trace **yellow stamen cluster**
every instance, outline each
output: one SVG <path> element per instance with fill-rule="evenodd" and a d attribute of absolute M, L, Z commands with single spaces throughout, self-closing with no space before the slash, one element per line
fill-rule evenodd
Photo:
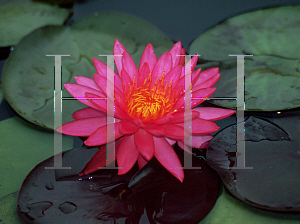
<path fill-rule="evenodd" d="M 176 102 L 175 97 L 175 93 L 172 89 L 172 80 L 169 84 L 164 82 L 165 74 L 164 72 L 159 80 L 158 76 L 153 87 L 151 89 L 151 72 L 148 78 L 145 79 L 143 84 L 139 87 L 136 87 L 135 78 L 133 76 L 133 83 L 130 88 L 128 94 L 126 98 L 127 111 L 129 115 L 133 118 L 138 118 L 143 121 L 147 121 L 154 120 L 163 116 L 170 111 Z"/>

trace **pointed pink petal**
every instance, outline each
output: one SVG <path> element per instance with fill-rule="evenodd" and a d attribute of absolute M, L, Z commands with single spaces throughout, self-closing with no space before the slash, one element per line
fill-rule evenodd
<path fill-rule="evenodd" d="M 158 76 L 158 78 L 159 80 L 162 75 L 164 71 L 165 73 L 165 75 L 171 70 L 172 66 L 172 58 L 170 53 L 169 52 L 165 52 L 159 59 L 155 65 L 155 66 L 152 73 L 151 87 L 153 87 L 155 82 Z"/>
<path fill-rule="evenodd" d="M 184 66 L 185 62 L 185 57 L 181 56 L 180 58 L 179 65 L 180 65 Z M 181 54 L 180 52 L 181 55 L 185 55 L 185 50 L 183 47 L 181 50 Z"/>
<path fill-rule="evenodd" d="M 164 83 L 168 83 L 168 84 L 172 82 L 170 81 L 174 81 L 172 83 L 172 88 L 173 86 L 172 90 L 175 86 L 176 87 L 180 77 L 181 69 L 182 71 L 182 66 L 180 65 L 177 66 L 170 70 L 169 72 L 165 77 Z"/>
<path fill-rule="evenodd" d="M 96 85 L 96 84 L 94 80 L 94 79 L 88 77 L 82 76 L 78 76 L 74 77 L 74 78 L 77 84 L 89 87 L 94 89 L 98 91 L 102 90 Z"/>
<path fill-rule="evenodd" d="M 173 175 L 183 183 L 184 175 L 183 169 L 177 168 L 176 170 L 176 167 L 182 167 L 182 166 L 176 154 L 173 149 L 168 142 L 164 137 L 159 138 L 155 137 L 153 137 L 155 146 L 154 155 L 159 162 Z"/>
<path fill-rule="evenodd" d="M 192 92 L 192 96 L 194 99 L 197 98 L 202 98 L 202 99 L 210 97 L 214 92 L 217 89 L 215 88 L 202 88 L 204 89 L 200 89 Z"/>
<path fill-rule="evenodd" d="M 165 130 L 162 126 L 158 125 L 151 125 L 147 127 L 144 127 L 143 129 L 151 134 L 156 136 L 159 137 L 164 136 L 165 134 Z"/>
<path fill-rule="evenodd" d="M 98 89 L 100 86 L 101 91 L 103 92 L 106 97 L 107 93 L 107 79 L 103 76 L 98 74 L 94 74 L 93 77 L 97 85 L 98 87 L 99 85 Z M 123 90 L 121 91 L 122 87 L 120 90 L 116 85 L 112 84 L 109 80 L 109 84 L 110 82 L 111 86 L 113 86 L 115 91 L 118 92 L 118 93 L 123 95 Z"/>
<path fill-rule="evenodd" d="M 235 110 L 227 109 L 218 108 L 208 107 L 196 107 L 198 108 L 194 108 L 193 111 L 197 111 L 200 113 L 199 118 L 206 120 L 213 121 L 223 119 L 230 116 L 236 112 Z"/>
<path fill-rule="evenodd" d="M 195 84 L 195 86 L 200 84 L 204 82 L 209 79 L 215 75 L 217 75 L 219 72 L 219 68 L 215 67 L 217 68 L 211 68 L 201 72 L 199 77 Z"/>
<path fill-rule="evenodd" d="M 107 127 L 106 125 L 99 128 L 89 136 L 89 138 L 83 143 L 89 146 L 93 146 L 102 145 L 108 142 L 112 141 L 121 137 L 125 134 L 123 134 L 120 131 L 120 122 L 113 124 L 107 124 L 110 126 L 114 125 L 115 132 L 115 136 L 110 136 L 112 135 L 107 136 Z"/>
<path fill-rule="evenodd" d="M 120 144 L 118 148 L 117 155 L 117 159 L 118 167 L 123 167 L 123 169 L 119 169 L 118 172 L 119 175 L 125 174 L 126 173 L 133 167 L 137 160 L 139 155 L 139 152 L 135 146 L 134 137 L 133 135 L 125 135 L 122 139 Z"/>
<path fill-rule="evenodd" d="M 191 108 L 193 108 L 197 106 L 201 103 L 207 98 L 211 96 L 214 92 L 216 88 L 204 88 L 206 89 L 201 89 L 197 91 L 193 92 L 192 93 L 192 97 Z M 179 112 L 183 111 L 185 107 L 185 103 L 184 99 L 185 95 L 181 95 L 183 96 L 180 96 L 175 104 L 172 109 L 172 111 L 176 110 Z"/>
<path fill-rule="evenodd" d="M 141 169 L 149 162 L 145 159 L 140 155 L 139 154 L 138 161 L 139 169 Z"/>
<path fill-rule="evenodd" d="M 118 77 L 118 74 L 114 72 L 113 68 L 108 67 L 105 63 L 98 59 L 94 58 L 93 57 L 93 62 L 95 67 L 98 74 L 105 77 L 106 79 L 107 77 L 107 70 L 109 70 L 109 71 L 114 73 L 115 74 L 113 75 Z M 120 57 L 121 59 L 121 56 Z"/>
<path fill-rule="evenodd" d="M 148 161 L 152 159 L 154 152 L 154 148 L 153 135 L 152 135 L 141 128 L 136 132 L 134 134 L 134 140 L 137 148 L 142 156 Z"/>
<path fill-rule="evenodd" d="M 180 56 L 181 51 L 182 47 L 181 42 L 177 42 L 169 51 L 170 55 L 171 53 L 172 61 L 172 66 L 173 68 L 178 65 L 181 57 L 185 58 L 183 57 L 185 56 Z"/>
<path fill-rule="evenodd" d="M 193 87 L 193 91 L 196 91 L 203 88 L 213 87 L 220 77 L 222 75 L 218 74 L 214 76 L 204 82 Z"/>
<path fill-rule="evenodd" d="M 160 118 L 159 118 L 152 122 L 154 123 L 151 124 L 157 125 L 169 123 L 173 118 L 173 116 L 165 116 Z"/>
<path fill-rule="evenodd" d="M 73 97 L 77 98 L 77 100 L 86 105 L 94 108 L 97 109 L 97 107 L 88 100 L 84 97 L 86 97 L 85 93 L 87 92 L 92 93 L 100 97 L 106 97 L 101 92 L 96 90 L 92 88 L 77 84 L 69 83 L 65 84 L 64 85 L 64 86 L 67 90 Z"/>
<path fill-rule="evenodd" d="M 86 98 L 93 104 L 94 108 L 101 111 L 105 113 L 107 113 L 107 104 L 106 100 L 100 99 L 99 100 L 99 96 L 96 95 L 91 93 L 86 93 Z M 113 116 L 120 119 L 129 121 L 131 120 L 121 107 L 119 105 L 115 105 L 114 111 L 109 112 L 108 114 L 111 116 Z"/>
<path fill-rule="evenodd" d="M 188 146 L 183 144 L 185 143 L 181 140 L 180 140 L 178 141 L 177 142 L 179 147 L 190 154 L 193 154 L 189 148 L 187 147 Z"/>
<path fill-rule="evenodd" d="M 126 52 L 128 53 L 124 46 L 116 39 L 114 45 L 113 53 L 114 57 L 114 59 L 117 69 L 119 75 L 120 75 L 123 68 L 123 64 L 122 61 L 123 61 L 122 59 L 124 55 L 123 53 Z"/>
<path fill-rule="evenodd" d="M 192 121 L 192 134 L 209 134 L 214 132 L 218 130 L 219 128 L 214 122 L 205 120 L 203 119 L 197 118 Z M 185 130 L 191 133 L 191 128 L 189 128 L 185 127 Z M 176 124 L 179 126 L 183 128 L 184 126 L 184 123 L 179 123 L 181 124 Z"/>
<path fill-rule="evenodd" d="M 165 136 L 169 138 L 176 139 L 184 139 L 185 135 L 188 136 L 189 134 L 183 127 L 173 124 L 164 124 L 166 125 L 161 125 L 165 130 Z"/>
<path fill-rule="evenodd" d="M 123 69 L 121 73 L 121 77 L 123 86 L 123 92 L 125 96 L 127 96 L 129 92 L 129 90 L 132 85 L 132 80 L 129 75 L 126 71 L 126 70 Z"/>
<path fill-rule="evenodd" d="M 194 86 L 199 77 L 201 72 L 201 68 L 198 69 L 194 72 L 192 74 L 192 88 Z"/>
<path fill-rule="evenodd" d="M 86 108 L 79 110 L 75 112 L 74 112 L 72 117 L 77 120 L 82 119 L 90 118 L 95 117 L 105 117 L 107 116 L 106 113 L 103 112 L 95 109 L 93 108 L 87 107 L 89 108 Z"/>
<path fill-rule="evenodd" d="M 107 103 L 105 98 L 101 99 L 100 96 L 97 95 L 92 93 L 87 92 L 85 93 L 86 99 L 86 101 L 90 102 L 93 106 L 95 108 L 98 110 L 103 111 L 101 112 L 107 113 Z"/>
<path fill-rule="evenodd" d="M 191 146 L 195 148 L 199 148 L 201 149 L 205 146 L 207 145 L 205 143 L 209 142 L 213 137 L 214 136 L 208 135 L 193 135 L 195 136 L 191 136 L 187 139 L 184 140 L 185 144 Z"/>
<path fill-rule="evenodd" d="M 137 87 L 138 87 L 142 86 L 146 78 L 148 78 L 150 73 L 150 69 L 148 64 L 149 63 L 145 62 L 140 70 L 137 83 Z"/>
<path fill-rule="evenodd" d="M 191 111 L 191 116 L 186 116 L 186 119 L 185 117 L 185 113 L 183 110 L 182 112 L 178 112 L 173 114 L 172 117 L 173 115 L 173 120 L 172 120 L 168 123 L 183 123 L 185 121 L 189 121 L 193 119 L 194 119 L 199 116 L 199 113 L 196 111 Z"/>
<path fill-rule="evenodd" d="M 148 63 L 148 64 L 150 71 L 150 73 L 153 69 L 157 61 L 157 58 L 155 53 L 154 52 L 153 46 L 150 44 L 148 44 L 145 49 L 142 55 L 139 68 L 139 72 L 141 73 L 142 65 L 143 67 L 144 63 Z"/>
<path fill-rule="evenodd" d="M 123 65 L 122 63 L 122 68 L 127 72 L 131 79 L 132 81 L 134 76 L 137 81 L 138 75 L 138 71 L 136 66 L 132 58 L 127 51 L 124 51 L 123 54 L 122 61 Z"/>
<path fill-rule="evenodd" d="M 83 176 L 83 175 L 91 173 L 96 171 L 101 167 L 105 167 L 106 165 L 106 145 L 104 145 L 99 148 L 99 149 L 94 155 L 91 159 L 86 165 L 79 175 L 79 176 Z"/>
<path fill-rule="evenodd" d="M 64 124 L 58 128 L 57 127 L 57 131 L 62 133 L 65 134 L 75 136 L 88 136 L 92 134 L 94 132 L 100 127 L 106 125 L 106 117 L 97 117 L 95 118 L 90 118 L 72 121 L 65 124 Z"/>
<path fill-rule="evenodd" d="M 120 121 L 120 131 L 124 134 L 131 134 L 136 132 L 137 130 L 138 132 L 139 127 L 132 123 L 124 121 Z"/>
<path fill-rule="evenodd" d="M 172 145 L 176 143 L 176 140 L 168 139 L 170 138 L 165 137 L 165 139 L 170 143 L 168 144 Z"/>

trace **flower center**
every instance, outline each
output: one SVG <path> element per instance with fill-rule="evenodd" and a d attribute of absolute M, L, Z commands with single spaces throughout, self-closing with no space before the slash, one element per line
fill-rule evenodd
<path fill-rule="evenodd" d="M 164 72 L 159 80 L 158 76 L 152 89 L 151 86 L 151 72 L 148 78 L 146 78 L 141 86 L 137 88 L 135 82 L 135 77 L 133 77 L 133 83 L 130 88 L 128 94 L 126 98 L 127 110 L 128 114 L 133 118 L 138 118 L 142 121 L 147 121 L 154 120 L 163 116 L 170 111 L 177 100 L 175 100 L 175 93 L 172 89 L 172 80 L 169 84 L 164 82 L 164 78 L 165 74 Z"/>

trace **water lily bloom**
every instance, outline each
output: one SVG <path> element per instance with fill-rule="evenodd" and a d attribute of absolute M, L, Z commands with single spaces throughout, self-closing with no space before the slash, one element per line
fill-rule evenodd
<path fill-rule="evenodd" d="M 191 57 L 191 71 L 185 69 L 184 58 L 178 55 L 184 55 L 185 51 L 180 42 L 176 43 L 172 48 L 158 59 L 151 44 L 147 45 L 142 55 L 138 70 L 130 55 L 122 44 L 117 39 L 114 44 L 113 55 L 123 55 L 114 57 L 116 67 L 118 73 L 114 72 L 114 92 L 115 112 L 110 115 L 115 117 L 115 123 L 107 123 L 107 101 L 100 98 L 107 98 L 107 69 L 111 69 L 106 64 L 95 58 L 93 60 L 97 73 L 91 78 L 80 76 L 75 77 L 77 84 L 70 83 L 63 85 L 70 94 L 89 107 L 77 111 L 72 115 L 75 120 L 61 126 L 58 131 L 68 135 L 88 137 L 84 143 L 89 146 L 101 146 L 97 152 L 83 170 L 81 175 L 93 172 L 106 165 L 106 150 L 105 143 L 115 140 L 117 165 L 124 168 L 118 171 L 119 175 L 127 173 L 137 161 L 140 169 L 144 166 L 154 157 L 172 174 L 182 182 L 184 178 L 184 169 L 175 169 L 182 166 L 171 145 L 177 142 L 181 148 L 191 153 L 186 145 L 198 148 L 206 148 L 208 142 L 213 138 L 210 134 L 220 129 L 213 121 L 225 118 L 233 114 L 235 110 L 206 107 L 195 107 L 212 95 L 216 88 L 213 87 L 220 77 L 219 68 L 212 68 L 202 72 L 200 68 L 194 72 L 198 56 Z M 185 110 L 184 95 L 185 75 L 191 75 L 192 91 L 191 111 L 192 129 L 184 128 Z M 109 125 L 114 125 L 115 139 L 111 139 L 107 134 L 106 130 Z"/>

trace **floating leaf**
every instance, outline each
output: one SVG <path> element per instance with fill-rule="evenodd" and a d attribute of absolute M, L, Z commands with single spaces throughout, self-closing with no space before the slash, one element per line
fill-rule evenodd
<path fill-rule="evenodd" d="M 249 117 L 245 122 L 245 163 L 246 167 L 253 167 L 253 169 L 233 169 L 237 164 L 237 160 L 236 155 L 241 156 L 236 150 L 236 125 L 232 125 L 218 133 L 211 142 L 206 155 L 208 164 L 218 172 L 228 190 L 236 197 L 246 203 L 255 207 L 268 210 L 291 212 L 300 211 L 300 194 L 299 190 L 300 180 L 299 172 L 300 168 L 300 152 L 299 147 L 300 143 L 299 139 L 300 129 L 300 117 L 297 115 L 286 117 L 274 118 L 274 123 L 255 117 Z M 238 164 L 239 167 L 243 167 L 243 164 Z"/>
<path fill-rule="evenodd" d="M 72 166 L 72 170 L 47 170 L 43 167 L 53 165 L 53 158 L 50 158 L 39 164 L 31 171 L 25 180 L 19 193 L 17 211 L 20 218 L 26 223 L 67 223 L 77 224 L 82 223 L 88 224 L 93 223 L 177 223 L 194 224 L 205 216 L 215 202 L 219 187 L 218 178 L 215 172 L 209 168 L 204 160 L 194 157 L 193 161 L 196 167 L 201 165 L 201 169 L 186 169 L 183 184 L 179 181 L 160 165 L 158 161 L 154 158 L 137 173 L 138 169 L 137 165 L 129 172 L 124 175 L 117 175 L 117 170 L 100 170 L 81 177 L 77 176 L 98 148 L 83 147 L 63 153 L 63 166 Z M 182 162 L 184 152 L 177 146 L 176 151 Z"/>
<path fill-rule="evenodd" d="M 300 51 L 299 53 L 300 43 L 299 39 L 300 31 L 300 6 L 286 6 L 254 11 L 233 17 L 210 29 L 201 35 L 191 44 L 190 51 L 191 54 L 201 54 L 201 59 L 205 62 L 210 62 L 200 66 L 204 68 L 215 67 L 220 67 L 221 78 L 216 85 L 217 89 L 213 97 L 236 97 L 236 80 L 237 68 L 236 57 L 229 57 L 228 54 L 253 55 L 253 57 L 245 57 L 245 109 L 251 111 L 274 111 L 295 108 L 300 106 Z M 236 108 L 236 100 L 211 100 L 213 104 L 231 108 Z"/>
<path fill-rule="evenodd" d="M 34 30 L 40 27 L 47 25 L 62 25 L 67 18 L 71 14 L 69 10 L 52 6 L 46 4 L 33 2 L 30 0 L 0 0 L 0 28 L 1 32 L 0 41 L 0 47 L 10 46 L 16 44 L 25 36 Z"/>
<path fill-rule="evenodd" d="M 16 211 L 16 204 L 18 192 L 14 192 L 4 197 L 0 198 L 0 223 L 7 224 L 22 224 L 21 220 L 18 217 Z"/>
<path fill-rule="evenodd" d="M 37 163 L 54 154 L 54 147 L 53 132 L 44 131 L 28 123 L 17 117 L 14 117 L 0 122 L 1 127 L 0 132 L 1 139 L 0 144 L 0 168 L 1 172 L 0 179 L 0 198 L 4 196 L 20 189 L 22 182 L 28 173 Z M 68 136 L 63 136 L 63 149 L 71 147 L 73 143 L 72 137 Z"/>
<path fill-rule="evenodd" d="M 138 67 L 139 60 L 146 45 L 151 42 L 153 45 L 158 56 L 170 49 L 173 43 L 154 27 L 146 22 L 131 16 L 115 13 L 104 13 L 97 16 L 88 17 L 76 22 L 70 27 L 54 26 L 44 27 L 37 30 L 22 40 L 11 54 L 6 64 L 3 74 L 3 90 L 7 100 L 17 113 L 29 121 L 46 128 L 53 129 L 54 119 L 54 57 L 47 57 L 44 55 L 63 54 L 70 54 L 70 57 L 62 57 L 62 84 L 67 83 L 74 82 L 74 76 L 85 76 L 92 77 L 96 72 L 92 62 L 93 57 L 98 58 L 106 62 L 106 58 L 97 56 L 100 54 L 112 55 L 114 40 L 119 39 L 123 44 L 136 62 Z M 86 106 L 76 100 L 63 100 L 62 109 L 63 123 L 71 121 L 73 112 Z M 63 97 L 71 97 L 71 95 L 63 88 Z"/>

